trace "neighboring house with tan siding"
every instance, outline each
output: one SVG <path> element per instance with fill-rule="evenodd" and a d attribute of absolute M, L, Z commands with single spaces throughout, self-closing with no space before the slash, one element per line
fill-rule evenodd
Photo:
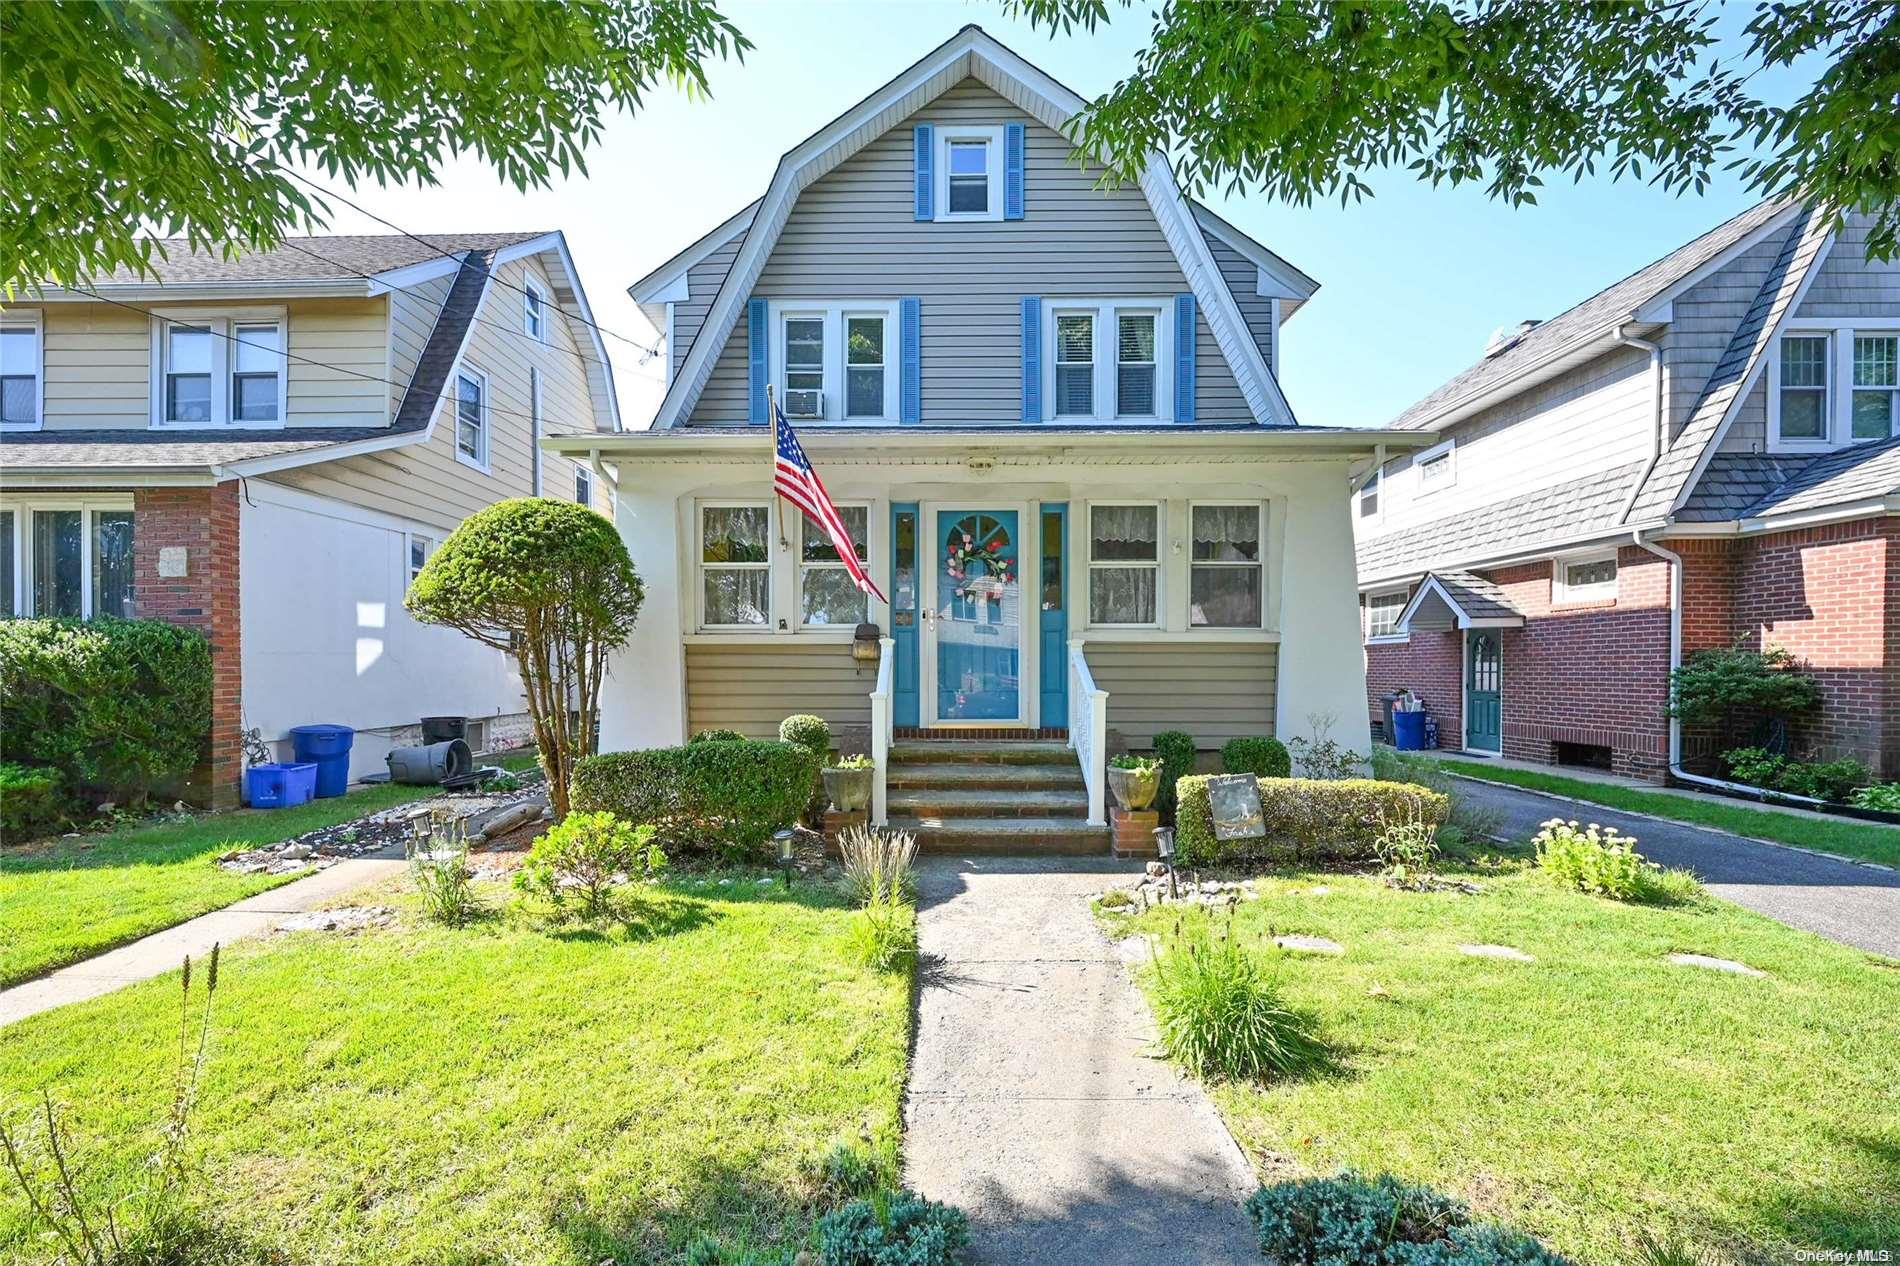
<path fill-rule="evenodd" d="M 169 241 L 155 279 L 118 274 L 88 286 L 48 290 L 1 307 L 0 600 L 7 615 L 146 616 L 202 627 L 212 639 L 216 684 L 209 792 L 228 800 L 238 787 L 240 732 L 254 727 L 286 753 L 289 727 L 321 721 L 355 727 L 354 775 L 381 768 L 388 747 L 413 740 L 423 715 L 469 716 L 477 747 L 511 744 L 527 731 L 521 687 L 505 657 L 448 630 L 419 626 L 401 607 L 405 587 L 423 560 L 468 514 L 504 498 L 540 493 L 612 510 L 612 494 L 588 459 L 544 452 L 538 435 L 618 430 L 610 364 L 560 233 L 299 238 L 230 260 Z"/>
<path fill-rule="evenodd" d="M 1381 443 L 1405 452 L 1429 438 L 1297 425 L 1277 382 L 1280 326 L 1314 294 L 1316 282 L 1182 193 L 1158 154 L 1138 184 L 1104 189 L 1061 132 L 1083 101 L 977 28 L 968 27 L 784 157 L 764 194 L 629 288 L 669 350 L 667 391 L 652 428 L 599 441 L 550 440 L 554 451 L 600 450 L 621 470 L 620 525 L 649 592 L 634 640 L 602 694 L 604 747 L 673 744 L 706 727 L 770 736 L 788 713 L 816 712 L 877 765 L 875 812 L 940 844 L 1102 847 L 1103 761 L 1112 745 L 1146 750 L 1161 729 L 1187 730 L 1206 751 L 1237 735 L 1307 735 L 1330 714 L 1334 739 L 1364 747 L 1363 680 L 1355 633 L 1348 475 Z M 886 602 L 856 590 L 822 530 L 774 496 L 768 393 L 785 407 Z M 960 752 L 943 741 L 977 736 L 1010 752 L 1028 774 L 934 775 L 934 763 Z"/>
<path fill-rule="evenodd" d="M 1670 668 L 1698 649 L 1734 645 L 1791 650 L 1820 679 L 1825 703 L 1788 736 L 1805 755 L 1857 757 L 1889 778 L 1900 774 L 1900 265 L 1866 257 L 1867 216 L 1851 215 L 1837 233 L 1798 205 L 1766 201 L 1556 317 L 1499 335 L 1483 359 L 1404 412 L 1392 426 L 1434 438 L 1432 449 L 1387 459 L 1360 490 L 1355 513 L 1372 713 L 1378 718 L 1385 693 L 1404 687 L 1422 695 L 1438 720 L 1439 746 L 1546 762 L 1598 765 L 1657 780 L 1718 774 L 1711 735 L 1678 732 L 1667 715 Z"/>

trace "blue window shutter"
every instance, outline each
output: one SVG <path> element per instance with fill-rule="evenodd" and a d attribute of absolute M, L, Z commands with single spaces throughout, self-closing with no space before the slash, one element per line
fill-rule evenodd
<path fill-rule="evenodd" d="M 1021 421 L 1028 423 L 1041 422 L 1043 414 L 1041 392 L 1040 351 L 1041 300 L 1039 296 L 1026 296 L 1021 301 L 1022 349 L 1022 404 Z"/>
<path fill-rule="evenodd" d="M 915 206 L 914 219 L 918 221 L 928 221 L 934 219 L 934 191 L 932 170 L 934 153 L 934 131 L 930 124 L 918 124 L 914 129 Z"/>
<path fill-rule="evenodd" d="M 1025 218 L 1024 182 L 1025 148 L 1025 129 L 1022 123 L 1006 123 L 1005 128 L 1005 220 L 1021 220 Z"/>
<path fill-rule="evenodd" d="M 1195 422 L 1196 352 L 1196 308 L 1194 295 L 1185 292 L 1175 297 L 1175 420 L 1179 422 Z"/>
<path fill-rule="evenodd" d="M 900 423 L 917 424 L 921 419 L 921 381 L 920 298 L 906 297 L 900 300 Z"/>
<path fill-rule="evenodd" d="M 753 296 L 748 303 L 749 423 L 763 425 L 769 422 L 767 411 L 767 379 L 769 324 L 767 299 Z"/>

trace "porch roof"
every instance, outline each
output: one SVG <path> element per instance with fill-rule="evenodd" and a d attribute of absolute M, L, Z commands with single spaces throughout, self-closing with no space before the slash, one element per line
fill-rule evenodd
<path fill-rule="evenodd" d="M 1429 572 L 1398 620 L 1399 631 L 1408 633 L 1415 627 L 1423 630 L 1522 627 L 1526 621 L 1523 614 L 1498 586 L 1470 571 Z"/>

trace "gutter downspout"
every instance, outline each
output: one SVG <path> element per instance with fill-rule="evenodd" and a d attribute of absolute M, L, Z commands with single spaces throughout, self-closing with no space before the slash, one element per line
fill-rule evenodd
<path fill-rule="evenodd" d="M 1784 803 L 1806 808 L 1823 809 L 1823 802 L 1812 798 L 1777 792 L 1767 792 L 1760 788 L 1687 772 L 1681 767 L 1681 725 L 1678 718 L 1671 716 L 1669 722 L 1667 769 L 1672 779 L 1688 784 L 1715 788 L 1764 803 Z M 1672 681 L 1674 670 L 1682 664 L 1683 563 L 1679 554 L 1643 538 L 1645 529 L 1636 529 L 1631 534 L 1632 544 L 1664 560 L 1670 567 L 1669 605 L 1670 615 L 1670 640 L 1669 663 Z"/>
<path fill-rule="evenodd" d="M 1618 344 L 1646 351 L 1649 355 L 1652 380 L 1652 422 L 1651 451 L 1645 466 L 1633 482 L 1616 518 L 1617 523 L 1626 522 L 1634 503 L 1659 461 L 1663 451 L 1664 409 L 1664 379 L 1662 349 L 1659 344 L 1624 334 L 1625 325 L 1619 324 L 1613 329 L 1613 338 Z"/>
<path fill-rule="evenodd" d="M 1368 470 L 1357 479 L 1349 480 L 1349 495 L 1357 494 L 1375 475 L 1380 474 L 1387 459 L 1387 449 L 1384 443 L 1375 444 L 1372 464 Z"/>

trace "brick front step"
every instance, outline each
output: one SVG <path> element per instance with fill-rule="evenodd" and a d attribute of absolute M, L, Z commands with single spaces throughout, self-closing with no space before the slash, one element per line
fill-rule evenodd
<path fill-rule="evenodd" d="M 1092 827 L 1080 819 L 1007 817 L 936 818 L 890 816 L 890 827 L 913 832 L 922 851 L 1007 855 L 1103 855 L 1108 853 L 1110 836 L 1106 827 Z"/>
<path fill-rule="evenodd" d="M 1001 794 L 1019 791 L 1059 789 L 1082 789 L 1084 785 L 1080 769 L 1072 764 L 1065 766 L 965 763 L 921 764 L 892 762 L 887 774 L 887 786 L 893 789 L 917 789 L 940 790 L 989 788 Z"/>
<path fill-rule="evenodd" d="M 1078 789 L 1047 789 L 1003 790 L 995 788 L 917 788 L 893 792 L 888 799 L 889 813 L 921 818 L 952 818 L 1002 816 L 1056 818 L 1087 818 L 1086 793 Z"/>
<path fill-rule="evenodd" d="M 1035 741 L 931 740 L 927 741 L 899 741 L 892 746 L 890 757 L 893 764 L 993 764 L 1060 765 L 1080 772 L 1073 750 L 1061 742 Z"/>

